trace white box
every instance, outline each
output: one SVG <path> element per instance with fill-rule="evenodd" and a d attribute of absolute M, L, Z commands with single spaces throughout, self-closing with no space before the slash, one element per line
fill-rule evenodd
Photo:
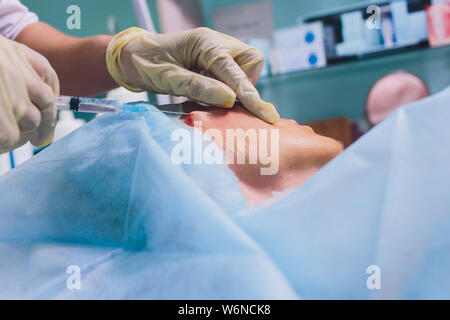
<path fill-rule="evenodd" d="M 276 30 L 274 34 L 274 51 L 272 65 L 272 72 L 275 74 L 280 74 L 308 69 L 326 66 L 326 58 L 324 40 L 324 35 L 323 24 L 320 22 L 313 22 L 315 23 L 306 24 L 284 29 Z"/>

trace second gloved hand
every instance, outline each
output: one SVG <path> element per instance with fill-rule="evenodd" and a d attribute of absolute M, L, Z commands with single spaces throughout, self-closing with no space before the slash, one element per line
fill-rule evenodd
<path fill-rule="evenodd" d="M 43 146 L 49 144 L 52 140 L 56 123 L 56 110 L 55 97 L 59 92 L 59 82 L 56 73 L 47 60 L 38 53 L 23 45 L 0 36 L 0 154 L 18 147 L 24 144 L 29 140 L 36 146 Z"/>
<path fill-rule="evenodd" d="M 202 28 L 171 34 L 157 35 L 138 28 L 130 28 L 116 35 L 109 45 L 107 53 L 107 65 L 112 76 L 119 84 L 133 91 L 147 90 L 157 93 L 170 94 L 176 96 L 185 96 L 192 100 L 215 106 L 229 108 L 233 106 L 236 98 L 251 112 L 260 118 L 270 123 L 276 123 L 280 117 L 275 107 L 271 104 L 263 101 L 254 86 L 259 78 L 264 62 L 264 57 L 259 51 L 232 37 L 219 33 L 207 28 Z"/>

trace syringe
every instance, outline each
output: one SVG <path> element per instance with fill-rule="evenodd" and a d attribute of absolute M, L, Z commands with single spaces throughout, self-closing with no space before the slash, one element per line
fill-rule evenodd
<path fill-rule="evenodd" d="M 111 114 L 123 112 L 160 112 L 177 115 L 188 115 L 188 113 L 180 112 L 176 111 L 162 110 L 167 108 L 175 110 L 180 109 L 181 104 L 154 105 L 158 110 L 151 109 L 144 105 L 134 104 L 122 104 L 115 100 L 93 98 L 64 96 L 59 96 L 56 100 L 57 110 L 68 110 L 77 112 L 92 113 L 109 113 Z"/>

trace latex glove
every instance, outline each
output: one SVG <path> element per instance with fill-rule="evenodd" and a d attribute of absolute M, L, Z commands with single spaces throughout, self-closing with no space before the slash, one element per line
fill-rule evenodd
<path fill-rule="evenodd" d="M 172 34 L 159 35 L 137 28 L 130 28 L 114 36 L 107 50 L 107 64 L 112 77 L 121 85 L 133 91 L 145 90 L 177 96 L 184 96 L 192 100 L 220 107 L 231 108 L 234 104 L 237 96 L 242 104 L 251 112 L 260 118 L 270 123 L 275 123 L 280 119 L 279 114 L 273 105 L 262 100 L 258 92 L 254 86 L 259 78 L 264 62 L 264 56 L 257 50 L 236 39 L 207 28 L 199 28 Z"/>
<path fill-rule="evenodd" d="M 7 152 L 24 144 L 29 140 L 36 146 L 43 146 L 49 144 L 52 140 L 56 123 L 56 112 L 55 95 L 59 94 L 59 81 L 56 73 L 47 60 L 41 55 L 24 45 L 0 36 L 0 153 Z"/>

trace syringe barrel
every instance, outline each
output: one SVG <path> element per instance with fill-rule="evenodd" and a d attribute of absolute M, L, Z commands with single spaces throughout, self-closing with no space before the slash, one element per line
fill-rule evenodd
<path fill-rule="evenodd" d="M 91 98 L 77 97 L 63 96 L 59 96 L 56 100 L 58 110 L 67 110 L 83 112 L 94 113 L 117 113 L 121 109 L 121 105 L 117 101 L 104 99 Z"/>

